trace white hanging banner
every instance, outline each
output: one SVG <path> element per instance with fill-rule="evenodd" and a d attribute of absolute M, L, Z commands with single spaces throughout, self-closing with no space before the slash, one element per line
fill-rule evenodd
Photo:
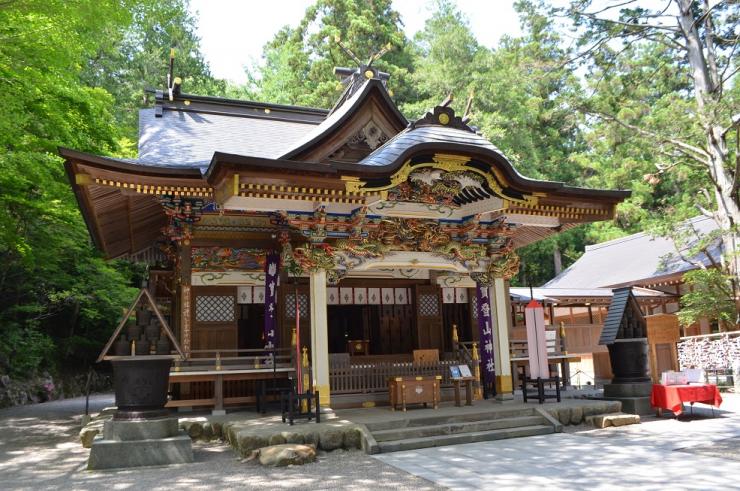
<path fill-rule="evenodd" d="M 351 305 L 354 299 L 353 294 L 352 288 L 341 287 L 339 290 L 340 292 L 340 305 Z"/>
<path fill-rule="evenodd" d="M 265 299 L 265 287 L 263 286 L 257 286 L 253 287 L 253 299 L 252 303 L 256 303 L 260 304 L 264 303 Z"/>
<path fill-rule="evenodd" d="M 544 378 L 550 378 L 547 354 L 546 338 L 544 316 L 544 310 L 541 304 L 533 299 L 527 305 L 525 309 L 525 317 L 530 374 L 531 379 Z"/>
<path fill-rule="evenodd" d="M 327 287 L 327 304 L 330 305 L 338 305 L 339 303 L 339 288 L 335 287 Z"/>
<path fill-rule="evenodd" d="M 367 296 L 367 288 L 354 288 L 354 305 L 364 305 L 368 303 Z"/>
<path fill-rule="evenodd" d="M 455 303 L 456 299 L 455 288 L 449 287 L 442 287 L 442 302 L 445 304 L 450 304 Z"/>
<path fill-rule="evenodd" d="M 455 302 L 457 303 L 461 303 L 465 304 L 468 303 L 468 292 L 467 288 L 455 288 Z"/>
<path fill-rule="evenodd" d="M 368 288 L 368 304 L 373 305 L 377 305 L 381 304 L 381 292 L 380 288 Z"/>
<path fill-rule="evenodd" d="M 253 295 L 251 286 L 238 286 L 237 289 L 237 303 L 242 304 L 249 304 L 253 303 Z"/>
<path fill-rule="evenodd" d="M 405 288 L 395 288 L 395 304 L 400 305 L 407 305 L 408 303 L 408 290 Z"/>
<path fill-rule="evenodd" d="M 382 304 L 385 305 L 394 305 L 395 303 L 395 296 L 394 289 L 392 288 L 382 288 Z"/>

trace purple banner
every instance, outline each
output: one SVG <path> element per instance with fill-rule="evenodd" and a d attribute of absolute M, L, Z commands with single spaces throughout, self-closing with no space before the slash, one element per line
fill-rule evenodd
<path fill-rule="evenodd" d="M 275 348 L 277 341 L 276 337 L 277 317 L 277 290 L 279 274 L 279 267 L 280 257 L 279 253 L 273 251 L 267 254 L 265 265 L 265 291 L 264 304 L 265 308 L 264 325 L 265 350 L 269 350 Z"/>
<path fill-rule="evenodd" d="M 477 313 L 479 332 L 479 342 L 481 357 L 481 368 L 483 376 L 483 382 L 487 387 L 491 387 L 494 381 L 494 364 L 491 307 L 489 299 L 489 290 L 487 286 L 476 283 L 477 307 Z"/>

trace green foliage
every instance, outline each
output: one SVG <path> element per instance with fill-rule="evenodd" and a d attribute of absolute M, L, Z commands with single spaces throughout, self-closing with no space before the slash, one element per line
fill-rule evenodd
<path fill-rule="evenodd" d="M 136 290 L 130 287 L 142 275 L 135 266 L 120 262 L 105 262 L 93 248 L 57 152 L 58 145 L 100 154 L 131 154 L 131 142 L 123 137 L 135 134 L 135 118 L 130 117 L 135 89 L 120 81 L 136 79 L 136 69 L 144 65 L 133 46 L 148 47 L 162 39 L 144 39 L 163 30 L 151 28 L 163 19 L 186 19 L 181 2 L 78 2 L 25 0 L 0 4 L 0 123 L 0 253 L 0 372 L 27 375 L 37 369 L 53 369 L 90 363 L 114 327 L 123 307 L 132 300 Z M 149 56 L 153 72 L 164 73 L 167 53 L 162 53 L 158 62 Z M 118 75 L 120 85 L 109 82 Z M 149 18 L 155 11 L 161 20 Z"/>
<path fill-rule="evenodd" d="M 355 67 L 356 63 L 337 45 L 336 37 L 364 62 L 373 54 L 389 44 L 394 48 L 374 64 L 379 68 L 391 74 L 392 88 L 402 100 L 409 91 L 409 85 L 405 83 L 411 61 L 406 49 L 408 42 L 401 28 L 399 13 L 392 9 L 390 0 L 319 0 L 308 8 L 304 17 L 297 27 L 284 26 L 265 47 L 263 52 L 264 66 L 258 68 L 259 75 L 251 80 L 261 101 L 327 108 L 334 105 L 343 88 L 333 73 L 334 66 Z"/>
<path fill-rule="evenodd" d="M 683 325 L 688 326 L 698 322 L 704 318 L 717 319 L 724 330 L 733 329 L 737 322 L 737 312 L 731 285 L 732 276 L 724 274 L 719 269 L 698 269 L 685 273 L 684 280 L 686 285 L 691 291 L 681 297 L 681 309 L 678 313 L 679 322 Z"/>

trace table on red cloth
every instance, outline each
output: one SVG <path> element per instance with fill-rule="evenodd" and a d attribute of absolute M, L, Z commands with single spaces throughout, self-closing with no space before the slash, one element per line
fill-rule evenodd
<path fill-rule="evenodd" d="M 684 402 L 692 403 L 697 402 L 718 407 L 722 404 L 722 399 L 719 391 L 716 385 L 706 384 L 670 385 L 654 384 L 652 388 L 651 397 L 651 405 L 658 410 L 666 409 L 671 411 L 677 415 L 682 414 Z"/>

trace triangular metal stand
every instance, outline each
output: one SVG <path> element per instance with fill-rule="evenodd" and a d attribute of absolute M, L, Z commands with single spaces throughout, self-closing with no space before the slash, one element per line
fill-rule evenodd
<path fill-rule="evenodd" d="M 108 352 L 133 312 L 134 312 L 142 298 L 145 298 L 154 313 L 159 321 L 170 341 L 175 348 L 181 358 L 185 360 L 185 355 L 175 337 L 169 326 L 156 304 L 152 296 L 146 288 L 142 288 L 115 330 L 113 334 L 103 349 L 96 362 L 100 362 L 111 358 L 108 354 Z"/>

